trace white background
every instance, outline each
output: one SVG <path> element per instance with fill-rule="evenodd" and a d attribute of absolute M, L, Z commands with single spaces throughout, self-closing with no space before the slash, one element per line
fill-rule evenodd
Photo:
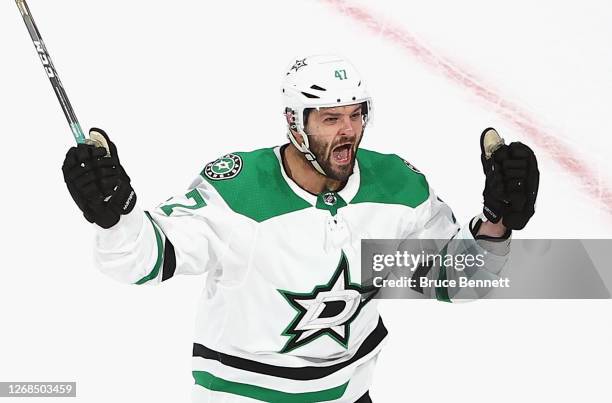
<path fill-rule="evenodd" d="M 275 145 L 285 141 L 278 88 L 285 68 L 298 55 L 333 52 L 349 56 L 366 78 L 375 103 L 374 121 L 361 145 L 377 151 L 398 153 L 426 173 L 430 182 L 463 222 L 479 211 L 483 183 L 477 138 L 484 127 L 495 126 L 507 140 L 530 143 L 538 155 L 542 174 L 537 213 L 520 237 L 611 237 L 612 198 L 587 192 L 605 189 L 612 180 L 610 156 L 612 49 L 609 44 L 612 8 L 607 1 L 463 1 L 362 1 L 361 6 L 375 17 L 368 26 L 344 14 L 330 2 L 304 0 L 201 2 L 32 0 L 29 4 L 83 127 L 104 127 L 114 140 L 143 207 L 150 208 L 174 194 L 181 193 L 207 162 L 225 153 Z M 78 397 L 71 402 L 188 402 L 191 388 L 191 348 L 195 308 L 204 277 L 177 278 L 160 287 L 120 286 L 94 270 L 91 253 L 94 228 L 86 223 L 65 189 L 60 167 L 72 137 L 15 4 L 7 0 L 0 5 L 1 62 L 0 67 L 1 202 L 0 381 L 78 381 Z M 609 301 L 490 301 L 452 305 L 427 301 L 384 301 L 380 307 L 391 335 L 379 361 L 371 394 L 376 402 L 452 401 L 457 402 L 575 401 L 608 402 L 612 328 Z M 444 75 L 441 60 L 460 70 L 499 97 L 497 106 L 484 100 L 469 87 Z M 518 116 L 530 116 L 537 130 L 566 145 L 571 155 L 556 152 L 512 123 Z M 595 189 L 575 172 L 557 163 L 572 156 L 576 167 L 587 165 L 602 187 Z M 434 53 L 429 63 L 394 40 L 399 35 L 411 35 L 415 42 Z"/>

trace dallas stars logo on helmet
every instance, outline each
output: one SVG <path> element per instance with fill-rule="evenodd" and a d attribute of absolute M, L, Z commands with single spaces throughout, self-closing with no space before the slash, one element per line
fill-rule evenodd
<path fill-rule="evenodd" d="M 296 293 L 283 290 L 278 290 L 292 307 L 296 310 L 297 314 L 284 331 L 282 335 L 291 337 L 280 352 L 285 353 L 307 344 L 321 336 L 327 335 L 347 349 L 350 333 L 350 324 L 358 315 L 361 310 L 374 296 L 379 291 L 373 287 L 363 287 L 359 284 L 351 283 L 349 272 L 349 263 L 343 251 L 338 266 L 328 283 L 324 285 L 318 285 L 309 293 Z"/>
<path fill-rule="evenodd" d="M 228 154 L 207 164 L 204 169 L 204 173 L 206 177 L 212 180 L 223 180 L 235 177 L 239 174 L 242 168 L 242 160 L 240 156 L 235 154 Z"/>
<path fill-rule="evenodd" d="M 300 60 L 296 60 L 294 64 L 291 68 L 289 72 L 287 72 L 287 75 L 289 75 L 294 69 L 296 73 L 301 67 L 304 67 L 308 65 L 306 62 L 306 58 Z"/>

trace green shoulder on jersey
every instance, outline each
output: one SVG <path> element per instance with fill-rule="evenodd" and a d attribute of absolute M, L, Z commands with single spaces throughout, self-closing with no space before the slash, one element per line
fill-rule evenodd
<path fill-rule="evenodd" d="M 293 192 L 282 176 L 280 165 L 273 148 L 264 148 L 253 151 L 232 153 L 208 164 L 201 173 L 202 177 L 211 184 L 233 211 L 259 222 L 278 216 L 311 207 L 311 205 Z M 366 202 L 388 204 L 400 204 L 415 208 L 428 198 L 429 192 L 425 177 L 398 156 L 393 154 L 383 154 L 359 148 L 357 154 L 360 170 L 360 188 L 350 204 Z M 226 173 L 215 169 L 214 165 L 227 160 L 233 170 L 225 164 Z"/>
<path fill-rule="evenodd" d="M 202 177 L 214 187 L 231 209 L 237 213 L 248 217 L 259 222 L 281 215 L 307 208 L 312 206 L 294 193 L 290 188 L 282 176 L 277 158 L 272 148 L 264 148 L 248 152 L 238 152 L 232 153 L 208 164 L 201 173 Z M 210 166 L 228 156 L 240 158 L 235 161 L 242 165 L 234 176 L 216 179 L 210 173 Z"/>
<path fill-rule="evenodd" d="M 359 163 L 360 177 L 360 187 L 357 193 L 350 203 L 352 204 L 365 202 L 406 205 L 415 208 L 429 198 L 429 188 L 425 176 L 405 160 L 394 154 L 384 154 L 360 148 L 357 153 L 357 159 Z"/>

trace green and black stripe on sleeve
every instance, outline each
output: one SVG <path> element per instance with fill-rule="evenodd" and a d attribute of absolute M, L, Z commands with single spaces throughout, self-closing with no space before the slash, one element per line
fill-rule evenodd
<path fill-rule="evenodd" d="M 162 276 L 161 281 L 166 281 L 174 276 L 176 267 L 176 259 L 174 246 L 161 230 L 152 218 L 149 212 L 145 210 L 145 213 L 150 222 L 153 227 L 155 235 L 157 248 L 157 258 L 153 268 L 148 274 L 136 282 L 135 284 L 140 285 L 148 282 L 158 277 L 160 270 L 162 271 Z"/>

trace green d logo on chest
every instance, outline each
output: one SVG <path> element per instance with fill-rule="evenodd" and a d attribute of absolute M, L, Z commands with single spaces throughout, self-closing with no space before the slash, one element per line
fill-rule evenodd
<path fill-rule="evenodd" d="M 358 315 L 363 306 L 369 302 L 378 290 L 373 288 L 366 288 L 350 282 L 349 263 L 343 251 L 338 266 L 331 278 L 325 285 L 318 285 L 309 293 L 298 293 L 282 290 L 278 290 L 285 299 L 298 313 L 282 334 L 291 337 L 280 352 L 285 353 L 307 344 L 321 336 L 327 335 L 347 349 L 350 333 L 350 324 Z"/>
<path fill-rule="evenodd" d="M 329 191 L 320 193 L 317 197 L 316 208 L 319 209 L 328 210 L 332 216 L 336 215 L 339 208 L 347 206 L 347 204 L 338 193 Z"/>

